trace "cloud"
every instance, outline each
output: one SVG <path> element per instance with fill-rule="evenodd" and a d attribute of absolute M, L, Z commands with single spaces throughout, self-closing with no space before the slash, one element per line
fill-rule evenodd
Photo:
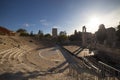
<path fill-rule="evenodd" d="M 53 28 L 61 28 L 58 26 L 53 26 Z"/>
<path fill-rule="evenodd" d="M 41 19 L 40 22 L 43 26 L 50 26 L 51 24 L 45 19 Z"/>
<path fill-rule="evenodd" d="M 120 9 L 117 9 L 110 12 L 110 13 L 103 16 L 102 18 L 103 20 L 102 21 L 106 26 L 107 27 L 115 27 L 119 24 L 120 18 L 120 14 L 119 16 L 120 12 Z"/>
<path fill-rule="evenodd" d="M 21 26 L 26 27 L 34 27 L 36 25 L 34 24 L 30 24 L 26 23 Z"/>
<path fill-rule="evenodd" d="M 43 22 L 47 22 L 47 20 L 43 19 L 41 19 L 40 22 L 42 23 Z"/>
<path fill-rule="evenodd" d="M 30 25 L 26 23 L 27 24 L 23 24 L 23 26 L 28 27 Z"/>

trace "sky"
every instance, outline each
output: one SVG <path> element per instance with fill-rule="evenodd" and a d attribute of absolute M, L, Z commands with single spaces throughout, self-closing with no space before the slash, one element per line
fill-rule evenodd
<path fill-rule="evenodd" d="M 50 33 L 51 35 L 52 29 L 53 28 L 58 28 L 58 31 L 66 31 L 68 35 L 74 33 L 74 30 L 81 31 L 82 31 L 82 26 L 86 26 L 88 32 L 92 32 L 93 33 L 98 30 L 98 26 L 101 24 L 104 24 L 106 28 L 111 27 L 115 27 L 119 24 L 120 18 L 120 0 L 0 0 L 0 26 L 3 26 L 11 30 L 15 31 L 19 29 L 19 28 L 23 28 L 27 30 L 29 32 L 33 31 L 34 33 L 38 33 L 38 30 L 42 30 L 45 34 L 48 33 Z"/>

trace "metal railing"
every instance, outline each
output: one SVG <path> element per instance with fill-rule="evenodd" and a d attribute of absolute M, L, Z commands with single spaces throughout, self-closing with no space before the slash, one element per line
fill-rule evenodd
<path fill-rule="evenodd" d="M 120 80 L 120 71 L 119 70 L 115 68 L 110 66 L 110 65 L 105 64 L 104 62 L 98 61 L 96 62 L 98 63 L 94 63 L 98 65 L 97 66 L 93 64 L 91 64 L 89 60 L 90 59 L 86 60 L 88 58 L 83 59 L 83 58 L 77 56 L 69 51 L 63 47 L 60 47 L 63 49 L 68 52 L 71 56 L 73 56 L 83 62 L 84 63 L 78 63 L 79 66 L 79 64 L 83 66 L 84 66 L 84 68 L 82 67 L 77 66 L 80 68 L 79 71 L 73 66 L 74 65 L 69 64 L 69 72 L 70 76 L 74 77 L 76 80 Z"/>

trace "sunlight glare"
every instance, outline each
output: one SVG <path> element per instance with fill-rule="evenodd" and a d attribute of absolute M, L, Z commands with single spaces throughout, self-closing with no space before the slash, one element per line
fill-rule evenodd
<path fill-rule="evenodd" d="M 98 27 L 101 23 L 100 18 L 96 16 L 92 17 L 91 17 L 88 23 L 89 30 L 92 32 L 95 32 L 98 28 Z"/>

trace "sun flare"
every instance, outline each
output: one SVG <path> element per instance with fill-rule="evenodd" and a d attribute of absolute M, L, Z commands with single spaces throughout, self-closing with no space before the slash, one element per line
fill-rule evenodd
<path fill-rule="evenodd" d="M 90 25 L 95 27 L 96 26 L 100 24 L 100 19 L 97 17 L 92 17 L 90 20 Z"/>
<path fill-rule="evenodd" d="M 90 18 L 88 24 L 89 29 L 91 32 L 95 32 L 98 28 L 98 27 L 101 23 L 101 21 L 99 17 L 95 16 L 94 16 Z"/>

